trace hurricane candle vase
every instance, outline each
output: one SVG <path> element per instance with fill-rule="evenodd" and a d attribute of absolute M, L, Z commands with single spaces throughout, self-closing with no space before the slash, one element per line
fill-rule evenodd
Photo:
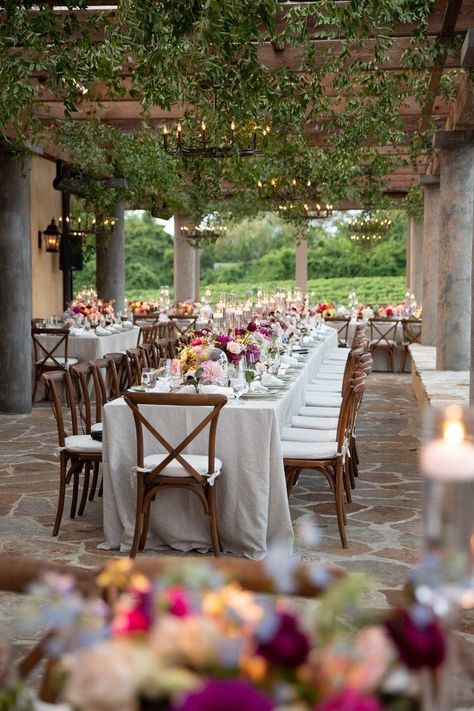
<path fill-rule="evenodd" d="M 443 408 L 428 407 L 426 411 L 424 425 L 424 438 L 421 450 L 420 463 L 425 485 L 424 540 L 425 553 L 439 577 L 439 582 L 448 598 L 465 608 L 474 606 L 474 410 L 456 405 L 450 405 Z"/>

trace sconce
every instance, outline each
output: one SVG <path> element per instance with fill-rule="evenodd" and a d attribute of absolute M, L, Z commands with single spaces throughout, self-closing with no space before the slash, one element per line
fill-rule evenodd
<path fill-rule="evenodd" d="M 43 232 L 38 231 L 38 246 L 41 250 L 43 242 L 43 240 L 46 245 L 46 251 L 53 253 L 58 253 L 59 251 L 61 237 L 61 233 L 58 228 L 55 222 L 54 218 L 52 218 L 51 222 Z"/>

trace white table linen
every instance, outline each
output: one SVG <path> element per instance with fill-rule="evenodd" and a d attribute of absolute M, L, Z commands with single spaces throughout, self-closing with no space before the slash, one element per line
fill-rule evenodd
<path fill-rule="evenodd" d="M 106 353 L 119 352 L 124 351 L 130 348 L 136 347 L 138 338 L 139 328 L 128 329 L 121 332 L 108 335 L 98 336 L 91 332 L 89 334 L 77 336 L 73 335 L 69 335 L 68 344 L 68 357 L 72 357 L 82 361 L 88 362 L 97 358 L 103 357 Z M 53 346 L 56 339 L 55 335 L 41 335 L 38 339 L 43 345 L 49 349 Z M 64 349 L 58 351 L 58 355 L 64 355 Z"/>
<path fill-rule="evenodd" d="M 222 474 L 217 483 L 218 523 L 221 541 L 225 553 L 257 559 L 264 558 L 271 543 L 282 542 L 291 550 L 293 534 L 286 488 L 280 438 L 281 432 L 304 403 L 306 386 L 314 377 L 326 355 L 337 346 L 337 335 L 328 331 L 324 339 L 312 349 L 308 361 L 290 388 L 277 400 L 251 400 L 238 404 L 232 400 L 221 411 L 217 432 L 216 454 L 223 462 Z M 103 419 L 103 519 L 106 542 L 101 547 L 126 551 L 130 548 L 134 530 L 136 491 L 132 469 L 136 462 L 135 432 L 132 414 L 122 398 L 105 405 Z M 208 520 L 197 497 L 186 491 L 168 490 L 159 494 L 153 503 L 147 549 L 159 549 L 165 546 L 186 552 L 196 549 L 206 553 L 210 548 Z M 177 444 L 204 416 L 206 408 L 148 407 L 145 414 L 171 444 Z M 191 443 L 185 452 L 203 454 L 207 447 L 207 430 Z M 160 451 L 158 443 L 145 432 L 145 455 Z"/>

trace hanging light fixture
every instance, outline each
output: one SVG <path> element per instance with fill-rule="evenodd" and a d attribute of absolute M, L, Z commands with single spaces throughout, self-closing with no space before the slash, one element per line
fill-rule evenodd
<path fill-rule="evenodd" d="M 221 158 L 236 156 L 243 157 L 262 156 L 265 140 L 270 131 L 269 125 L 259 128 L 255 123 L 250 140 L 246 143 L 241 139 L 241 135 L 247 132 L 243 129 L 238 131 L 235 122 L 231 121 L 226 138 L 222 142 L 213 139 L 204 120 L 202 119 L 198 137 L 194 139 L 184 132 L 182 123 L 178 122 L 175 129 L 171 130 L 165 125 L 163 129 L 163 146 L 166 153 L 174 157 Z"/>
<path fill-rule="evenodd" d="M 52 253 L 58 253 L 60 249 L 60 243 L 62 234 L 56 223 L 54 218 L 52 218 L 50 223 L 43 232 L 39 231 L 38 234 L 38 245 L 41 250 L 43 242 L 46 246 L 46 251 Z"/>
<path fill-rule="evenodd" d="M 98 219 L 93 215 L 71 215 L 66 218 L 65 223 L 67 223 L 69 233 L 72 237 L 83 238 L 89 235 L 93 235 L 99 232 L 103 233 L 108 231 L 112 232 L 117 220 L 115 217 L 111 218 Z"/>
<path fill-rule="evenodd" d="M 308 200 L 313 196 L 312 183 L 310 179 L 299 181 L 294 177 L 289 183 L 285 179 L 278 177 L 273 177 L 265 184 L 260 178 L 257 182 L 258 197 L 263 200 L 277 201 L 280 203 L 285 203 Z"/>
<path fill-rule="evenodd" d="M 390 230 L 392 223 L 390 219 L 375 217 L 368 213 L 364 213 L 361 217 L 352 219 L 349 223 L 349 227 L 351 232 L 350 238 L 354 243 L 358 243 L 362 245 L 372 245 L 381 241 L 383 237 Z"/>
<path fill-rule="evenodd" d="M 319 202 L 311 206 L 307 203 L 301 204 L 290 202 L 286 203 L 282 203 L 278 205 L 278 211 L 282 217 L 306 219 L 307 221 L 323 219 L 329 219 L 333 213 L 333 205 L 329 202 L 322 204 Z"/>
<path fill-rule="evenodd" d="M 181 235 L 187 239 L 191 245 L 197 249 L 201 247 L 203 243 L 214 243 L 221 237 L 225 235 L 227 231 L 227 226 L 219 225 L 205 224 L 207 225 L 193 225 L 195 226 L 185 225 L 181 227 Z"/>

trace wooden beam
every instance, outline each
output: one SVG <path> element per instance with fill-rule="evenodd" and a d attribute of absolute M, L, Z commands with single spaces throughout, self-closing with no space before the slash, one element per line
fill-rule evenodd
<path fill-rule="evenodd" d="M 439 57 L 433 66 L 428 86 L 427 96 L 422 111 L 419 127 L 422 133 L 428 129 L 430 122 L 435 99 L 439 92 L 441 78 L 445 67 L 448 66 L 449 61 L 448 50 L 453 38 L 456 25 L 463 0 L 444 0 L 445 4 L 445 11 L 441 31 L 439 35 L 439 40 L 442 46 L 442 50 Z"/>

